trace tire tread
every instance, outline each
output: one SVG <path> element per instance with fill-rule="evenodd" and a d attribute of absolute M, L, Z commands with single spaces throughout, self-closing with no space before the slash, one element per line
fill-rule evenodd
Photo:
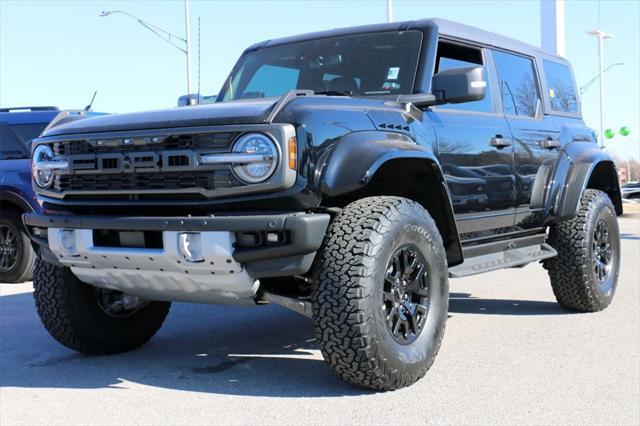
<path fill-rule="evenodd" d="M 380 390 L 393 390 L 413 384 L 424 376 L 433 363 L 442 341 L 443 332 L 439 334 L 435 342 L 436 349 L 431 358 L 414 373 L 394 371 L 390 370 L 380 350 L 379 344 L 371 330 L 374 319 L 367 317 L 365 306 L 370 303 L 373 296 L 364 284 L 365 280 L 371 279 L 374 259 L 370 254 L 375 252 L 382 243 L 383 235 L 380 231 L 393 221 L 403 217 L 410 218 L 420 217 L 429 229 L 436 231 L 430 234 L 445 255 L 441 237 L 433 220 L 419 203 L 404 198 L 386 196 L 365 198 L 354 202 L 341 211 L 330 225 L 317 261 L 314 279 L 314 328 L 324 358 L 330 366 L 343 380 L 359 386 Z"/>

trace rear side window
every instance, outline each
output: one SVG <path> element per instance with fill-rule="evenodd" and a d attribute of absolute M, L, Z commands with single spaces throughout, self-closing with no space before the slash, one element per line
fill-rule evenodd
<path fill-rule="evenodd" d="M 441 41 L 438 45 L 438 50 L 436 68 L 436 72 L 440 72 L 448 69 L 478 66 L 484 66 L 482 51 L 479 49 Z M 487 81 L 486 95 L 482 100 L 457 104 L 447 104 L 439 106 L 435 109 L 464 110 L 482 112 L 493 112 L 493 106 L 490 83 L 485 71 L 485 81 Z"/>
<path fill-rule="evenodd" d="M 499 51 L 494 51 L 494 57 L 500 81 L 504 112 L 508 115 L 535 117 L 541 101 L 533 60 L 529 58 Z"/>
<path fill-rule="evenodd" d="M 576 94 L 574 82 L 569 67 L 558 63 L 547 60 L 543 60 L 544 71 L 551 107 L 555 111 L 575 114 L 581 112 Z"/>

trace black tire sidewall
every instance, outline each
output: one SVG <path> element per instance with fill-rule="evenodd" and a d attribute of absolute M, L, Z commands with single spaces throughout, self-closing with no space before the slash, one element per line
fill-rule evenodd
<path fill-rule="evenodd" d="M 614 296 L 616 290 L 620 267 L 620 247 L 619 228 L 616 215 L 612 205 L 604 193 L 598 200 L 588 217 L 585 229 L 585 239 L 588 245 L 587 285 L 591 288 L 599 303 L 605 306 L 609 304 Z M 602 219 L 606 223 L 610 237 L 610 241 L 612 252 L 612 259 L 611 270 L 605 282 L 601 284 L 596 277 L 592 267 L 595 254 L 593 251 L 593 245 L 594 233 L 597 223 Z"/>
<path fill-rule="evenodd" d="M 95 287 L 83 282 L 76 277 L 69 268 L 55 266 L 38 259 L 34 276 L 34 296 L 40 317 L 45 327 L 54 338 L 67 347 L 91 355 L 111 354 L 125 352 L 136 348 L 147 342 L 158 331 L 169 311 L 171 302 L 152 301 L 129 316 L 118 318 L 109 315 L 99 306 Z"/>
<path fill-rule="evenodd" d="M 7 283 L 19 283 L 31 277 L 25 276 L 28 269 L 30 269 L 34 260 L 34 254 L 28 237 L 22 225 L 21 221 L 20 212 L 13 210 L 2 210 L 0 213 L 0 224 L 8 226 L 13 230 L 16 236 L 16 263 L 9 271 L 0 273 L 0 282 Z"/>
<path fill-rule="evenodd" d="M 163 310 L 168 309 L 169 302 L 152 302 L 126 317 L 118 318 L 109 315 L 99 306 L 95 288 L 81 281 L 69 270 L 65 268 L 66 275 L 73 281 L 68 287 L 70 300 L 75 303 L 70 304 L 72 310 L 70 313 L 78 324 L 83 324 L 87 326 L 78 328 L 80 339 L 99 339 L 105 347 L 114 348 L 114 352 L 120 352 L 139 346 L 138 340 L 141 335 L 146 335 L 155 318 L 160 314 L 164 318 Z"/>
<path fill-rule="evenodd" d="M 424 369 L 437 353 L 445 325 L 448 311 L 448 277 L 446 269 L 446 260 L 443 248 L 437 241 L 434 234 L 438 232 L 434 225 L 417 217 L 393 222 L 389 229 L 381 230 L 383 241 L 379 250 L 370 254 L 376 259 L 372 275 L 373 279 L 367 284 L 373 287 L 369 293 L 373 295 L 368 312 L 375 325 L 372 330 L 378 342 L 382 357 L 386 362 L 389 369 L 414 375 L 417 370 Z M 384 279 L 388 263 L 396 250 L 406 244 L 411 244 L 420 250 L 425 259 L 430 288 L 430 296 L 428 302 L 428 313 L 425 325 L 417 339 L 408 345 L 399 344 L 392 336 L 386 322 L 386 312 L 382 309 Z"/>

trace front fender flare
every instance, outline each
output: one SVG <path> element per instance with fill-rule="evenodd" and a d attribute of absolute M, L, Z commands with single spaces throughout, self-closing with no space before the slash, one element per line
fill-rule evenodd
<path fill-rule="evenodd" d="M 408 136 L 400 133 L 371 131 L 363 131 L 350 133 L 339 140 L 321 168 L 319 187 L 322 194 L 329 197 L 334 197 L 360 189 L 369 182 L 376 172 L 385 162 L 395 159 L 406 158 L 426 160 L 435 165 L 435 169 L 442 175 L 436 158 L 432 151 L 419 145 Z"/>
<path fill-rule="evenodd" d="M 318 187 L 323 199 L 342 199 L 346 203 L 361 197 L 380 195 L 392 195 L 406 197 L 418 202 L 429 212 L 439 228 L 447 254 L 449 266 L 453 266 L 462 262 L 463 258 L 452 205 L 442 171 L 438 161 L 431 149 L 418 144 L 408 136 L 400 133 L 368 131 L 351 133 L 340 139 L 325 161 L 319 178 Z M 389 184 L 391 176 L 399 179 Z"/>

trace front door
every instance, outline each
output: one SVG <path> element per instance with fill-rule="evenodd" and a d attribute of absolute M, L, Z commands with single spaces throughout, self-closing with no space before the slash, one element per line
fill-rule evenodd
<path fill-rule="evenodd" d="M 479 47 L 469 46 L 455 42 L 439 41 L 436 72 L 452 68 L 484 65 L 487 70 L 487 94 L 483 100 L 459 104 L 450 104 L 431 108 L 428 114 L 435 127 L 437 142 L 437 152 L 451 196 L 458 228 L 462 238 L 466 239 L 493 233 L 503 229 L 512 227 L 514 222 L 516 189 L 515 185 L 513 147 L 509 126 L 500 108 L 499 100 L 495 97 L 497 81 L 492 70 L 493 65 L 490 53 Z"/>

